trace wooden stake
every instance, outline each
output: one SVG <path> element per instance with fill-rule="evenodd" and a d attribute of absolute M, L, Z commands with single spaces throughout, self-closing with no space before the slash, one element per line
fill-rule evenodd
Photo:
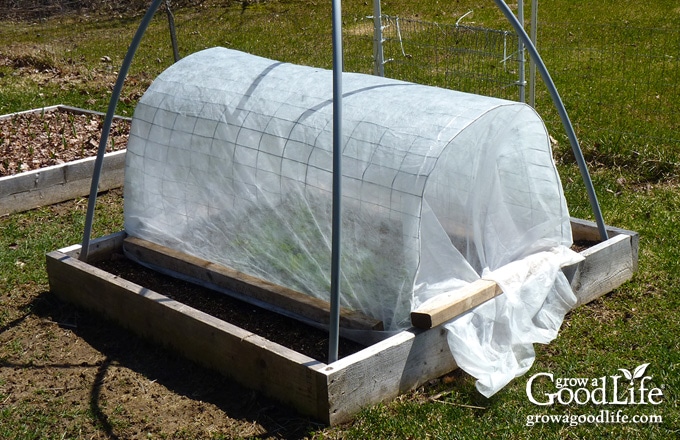
<path fill-rule="evenodd" d="M 411 313 L 411 321 L 413 326 L 419 328 L 428 329 L 439 325 L 502 293 L 500 287 L 493 281 L 480 279 L 454 291 L 442 294 L 433 298 Z"/>

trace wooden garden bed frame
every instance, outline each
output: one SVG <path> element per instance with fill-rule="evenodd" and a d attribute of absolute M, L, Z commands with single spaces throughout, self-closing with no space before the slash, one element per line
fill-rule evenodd
<path fill-rule="evenodd" d="M 90 242 L 88 262 L 78 260 L 81 245 L 74 245 L 47 254 L 47 268 L 51 291 L 62 299 L 104 316 L 142 336 L 172 348 L 188 358 L 220 372 L 248 387 L 255 389 L 329 425 L 345 422 L 364 407 L 393 399 L 399 395 L 457 368 L 448 346 L 446 330 L 441 325 L 428 329 L 410 328 L 330 364 L 326 364 L 171 299 L 163 295 L 94 267 L 91 263 L 108 259 L 115 253 L 121 253 L 126 235 L 120 232 Z M 586 260 L 564 269 L 578 299 L 577 306 L 591 301 L 616 288 L 631 278 L 637 269 L 638 251 L 638 233 L 610 227 L 608 231 L 610 238 L 581 252 Z M 572 225 L 574 240 L 599 241 L 596 224 L 574 218 Z"/>
<path fill-rule="evenodd" d="M 90 187 L 94 168 L 95 156 L 8 176 L 0 177 L 0 216 L 32 209 L 88 195 L 90 191 Z M 99 186 L 100 192 L 123 186 L 124 179 L 125 157 L 126 149 L 105 154 Z M 104 117 L 103 113 L 62 105 L 57 105 L 48 107 L 36 109 L 0 116 L 0 120 L 23 114 L 59 111 L 69 113 L 92 115 Z M 131 119 L 116 116 L 116 119 Z"/>

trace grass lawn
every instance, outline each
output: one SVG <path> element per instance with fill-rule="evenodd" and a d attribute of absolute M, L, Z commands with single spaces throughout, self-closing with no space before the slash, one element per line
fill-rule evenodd
<path fill-rule="evenodd" d="M 487 439 L 548 439 L 585 438 L 666 439 L 680 437 L 678 394 L 680 387 L 680 299 L 677 234 L 680 230 L 679 145 L 672 142 L 630 141 L 604 136 L 593 140 L 583 133 L 586 154 L 606 223 L 640 233 L 639 269 L 633 280 L 598 300 L 569 313 L 558 338 L 547 346 L 536 346 L 537 360 L 529 372 L 488 400 L 477 394 L 472 377 L 457 371 L 390 402 L 363 410 L 352 423 L 328 429 L 119 329 L 55 300 L 48 292 L 44 253 L 81 241 L 86 199 L 0 218 L 0 439 L 224 438 Z M 140 20 L 140 14 L 93 12 L 19 21 L 0 20 L 0 115 L 59 103 L 104 112 L 124 53 Z M 330 6 L 309 0 L 227 3 L 214 0 L 174 10 L 181 55 L 219 45 L 285 61 L 330 68 Z M 623 374 L 645 364 L 648 388 L 659 388 L 664 393 L 659 404 L 604 405 L 584 404 L 540 406 L 530 402 L 526 388 L 531 375 L 551 372 L 555 378 L 600 378 Z M 564 0 L 557 0 L 541 6 L 540 18 L 548 23 L 607 21 L 635 26 L 678 29 L 680 11 L 675 2 L 658 0 L 624 6 L 612 0 L 578 5 Z M 131 116 L 138 98 L 153 79 L 173 61 L 165 13 L 158 13 L 145 36 L 128 76 L 117 114 Z M 463 0 L 448 3 L 397 0 L 383 2 L 383 13 L 451 23 L 472 9 L 477 25 L 505 26 L 491 1 Z M 559 129 L 551 128 L 559 143 L 555 155 L 572 216 L 592 219 L 585 191 Z M 94 237 L 122 229 L 122 197 L 118 191 L 103 195 L 97 209 Z M 677 89 L 664 82 L 657 87 L 668 92 L 658 99 L 668 104 L 644 116 L 630 113 L 630 118 L 658 122 L 664 132 L 678 132 Z M 566 74 L 561 85 L 575 114 L 599 112 L 596 116 L 605 125 L 609 112 L 582 97 L 583 76 Z M 343 3 L 344 23 L 349 29 L 371 12 L 370 3 L 354 0 Z M 370 55 L 347 45 L 347 63 L 357 70 L 371 72 Z M 611 420 L 626 414 L 632 423 L 569 423 L 604 413 Z M 563 34 L 546 31 L 544 45 L 561 43 Z M 535 390 L 551 389 L 544 379 Z M 585 69 L 585 64 L 569 64 L 571 70 Z M 667 57 L 680 57 L 677 46 Z M 673 70 L 667 77 L 679 78 Z"/>

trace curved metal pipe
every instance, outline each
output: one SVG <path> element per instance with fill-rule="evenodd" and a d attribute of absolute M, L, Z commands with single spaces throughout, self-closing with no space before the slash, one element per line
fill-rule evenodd
<path fill-rule="evenodd" d="M 562 101 L 549 73 L 536 48 L 527 34 L 517 19 L 507 5 L 503 0 L 494 0 L 505 16 L 523 41 L 527 50 L 529 51 L 531 58 L 535 60 L 536 66 L 544 81 L 555 105 L 570 142 L 572 150 L 575 156 L 581 175 L 587 191 L 590 203 L 598 228 L 601 240 L 608 240 L 608 235 L 594 188 L 578 141 L 572 125 Z"/>
<path fill-rule="evenodd" d="M 120 69 L 112 94 L 102 129 L 102 133 L 95 161 L 87 210 L 80 256 L 79 259 L 86 262 L 88 256 L 93 220 L 99 182 L 103 165 L 103 160 L 114 115 L 119 100 L 123 85 L 135 53 L 141 41 L 142 37 L 155 13 L 163 0 L 154 0 L 147 11 L 140 24 L 129 47 Z"/>

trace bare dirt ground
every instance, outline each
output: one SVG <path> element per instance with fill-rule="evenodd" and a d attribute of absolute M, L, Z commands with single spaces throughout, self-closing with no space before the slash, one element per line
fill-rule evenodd
<path fill-rule="evenodd" d="M 32 414 L 36 418 L 51 418 L 49 433 L 27 434 L 28 438 L 54 438 L 103 439 L 176 438 L 302 438 L 322 426 L 290 409 L 161 347 L 148 342 L 109 322 L 57 299 L 43 283 L 30 283 L 22 285 L 3 294 L 0 335 L 0 411 L 10 411 L 14 408 L 24 408 L 19 415 Z M 75 201 L 49 207 L 49 216 L 58 217 L 78 208 Z M 101 203 L 121 203 L 119 190 L 100 196 Z M 17 424 L 41 425 L 34 420 L 18 419 Z"/>

